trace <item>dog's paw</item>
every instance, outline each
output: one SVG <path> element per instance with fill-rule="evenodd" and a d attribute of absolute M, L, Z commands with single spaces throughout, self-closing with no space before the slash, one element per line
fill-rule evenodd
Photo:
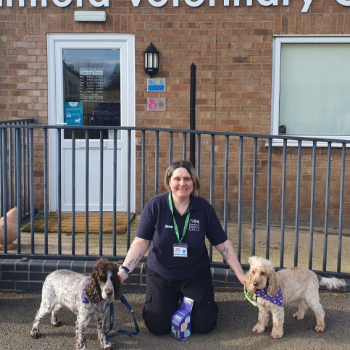
<path fill-rule="evenodd" d="M 283 337 L 283 333 L 276 332 L 272 332 L 270 335 L 271 338 L 274 339 L 279 339 Z"/>
<path fill-rule="evenodd" d="M 40 337 L 41 335 L 39 331 L 40 330 L 34 329 L 30 332 L 30 334 L 31 338 L 36 339 Z"/>
<path fill-rule="evenodd" d="M 51 326 L 53 327 L 59 327 L 63 324 L 62 323 L 61 321 L 58 321 L 54 323 L 52 321 Z"/>
<path fill-rule="evenodd" d="M 259 334 L 264 332 L 265 331 L 265 327 L 259 324 L 256 324 L 252 330 L 255 333 Z"/>
<path fill-rule="evenodd" d="M 299 313 L 299 311 L 294 314 L 292 316 L 293 319 L 301 320 L 305 318 L 303 317 L 306 315 Z"/>
<path fill-rule="evenodd" d="M 318 333 L 322 333 L 325 332 L 325 325 L 326 324 L 322 323 L 320 324 L 315 327 L 315 331 Z"/>
<path fill-rule="evenodd" d="M 113 350 L 114 349 L 113 345 L 109 343 L 107 346 L 103 347 L 103 350 Z"/>

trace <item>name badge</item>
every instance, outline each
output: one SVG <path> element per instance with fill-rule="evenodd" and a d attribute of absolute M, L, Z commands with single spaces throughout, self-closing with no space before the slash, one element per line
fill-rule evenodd
<path fill-rule="evenodd" d="M 173 244 L 173 257 L 188 257 L 188 245 L 183 243 L 176 243 L 178 244 Z"/>

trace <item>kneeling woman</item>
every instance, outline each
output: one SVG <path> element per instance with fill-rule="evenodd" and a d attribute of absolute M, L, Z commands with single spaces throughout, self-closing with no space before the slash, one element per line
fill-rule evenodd
<path fill-rule="evenodd" d="M 119 273 L 123 283 L 148 250 L 146 284 L 146 299 L 143 311 L 143 317 L 146 325 L 150 332 L 157 335 L 170 333 L 171 327 L 171 317 L 179 307 L 179 301 L 184 295 L 194 300 L 191 318 L 192 332 L 207 333 L 213 330 L 217 321 L 218 308 L 215 302 L 208 252 L 205 243 L 205 237 L 217 249 L 234 272 L 241 283 L 246 284 L 244 273 L 231 244 L 218 219 L 213 207 L 204 199 L 198 196 L 200 184 L 195 168 L 188 161 L 179 161 L 172 164 L 167 170 L 165 174 L 164 184 L 168 192 L 156 196 L 149 201 L 142 212 L 136 237 L 129 250 Z"/>

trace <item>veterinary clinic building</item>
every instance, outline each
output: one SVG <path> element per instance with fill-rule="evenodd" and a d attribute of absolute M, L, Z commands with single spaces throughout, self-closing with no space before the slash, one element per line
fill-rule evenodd
<path fill-rule="evenodd" d="M 348 138 L 350 133 L 350 0 L 100 0 L 0 0 L 0 120 L 35 118 L 42 124 L 99 125 L 112 114 L 113 125 L 183 129 L 189 129 L 190 71 L 192 63 L 196 65 L 196 129 L 225 132 L 322 136 L 332 138 Z M 132 158 L 133 171 L 135 179 L 131 194 L 135 200 L 131 209 L 139 212 L 140 169 L 134 164 L 140 164 L 139 137 L 134 136 Z M 144 52 L 150 46 L 159 52 L 159 70 L 152 81 L 144 68 Z M 70 175 L 71 143 L 71 134 L 66 132 L 62 141 L 64 169 L 63 177 Z M 332 204 L 330 215 L 336 223 L 339 206 L 339 182 L 332 186 Z M 120 142 L 118 146 L 120 170 L 127 161 L 127 145 Z M 332 166 L 337 173 L 341 168 L 341 149 L 333 149 Z M 310 201 L 309 192 L 311 173 L 303 173 L 305 203 Z M 317 147 L 318 167 L 325 167 L 327 148 Z M 303 164 L 311 168 L 311 149 L 305 146 Z M 35 170 L 36 181 L 35 185 L 39 192 L 43 174 L 42 167 Z M 215 179 L 219 194 L 223 176 L 221 169 L 217 167 Z M 84 148 L 83 135 L 77 134 L 77 158 Z M 209 168 L 204 165 L 201 174 L 205 188 L 209 180 Z M 316 213 L 322 221 L 324 215 L 323 192 Z M 275 142 L 273 155 L 278 158 L 282 153 L 282 144 Z M 272 201 L 280 201 L 281 189 L 277 188 L 272 191 Z M 288 147 L 288 159 L 295 161 L 296 148 Z M 37 196 L 35 208 L 43 209 L 42 196 Z M 266 184 L 257 199 L 266 202 Z M 162 170 L 168 163 L 168 157 L 159 157 Z M 49 147 L 50 159 L 54 159 L 57 150 L 54 146 Z M 295 175 L 288 178 L 288 186 L 295 188 Z M 232 183 L 230 195 L 237 195 L 237 183 Z M 57 202 L 50 200 L 50 211 L 57 211 Z M 267 155 L 264 143 L 259 146 L 258 152 Z M 150 154 L 154 148 L 154 140 L 148 139 Z M 49 191 L 54 191 L 57 187 L 52 177 Z M 154 188 L 150 184 L 146 192 L 148 200 Z M 231 198 L 232 211 L 236 210 L 236 197 Z M 39 134 L 37 149 L 39 153 L 43 137 Z M 111 160 L 107 144 L 104 159 Z M 258 163 L 259 168 L 266 168 L 266 160 Z M 69 203 L 63 203 L 62 210 L 70 210 Z M 111 140 L 107 132 L 104 136 L 106 144 Z M 91 144 L 99 138 L 98 134 L 91 137 Z M 296 202 L 291 193 L 290 202 Z M 250 158 L 248 149 L 245 157 Z M 292 219 L 294 210 L 289 213 Z M 110 210 L 107 202 L 105 209 Z"/>

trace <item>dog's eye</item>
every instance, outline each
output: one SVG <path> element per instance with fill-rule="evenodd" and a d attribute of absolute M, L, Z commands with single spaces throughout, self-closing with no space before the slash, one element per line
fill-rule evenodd
<path fill-rule="evenodd" d="M 99 281 L 102 282 L 106 282 L 107 278 L 107 276 L 105 275 L 103 275 L 99 277 Z"/>
<path fill-rule="evenodd" d="M 260 274 L 260 275 L 264 276 L 266 274 L 265 271 L 261 271 Z"/>

